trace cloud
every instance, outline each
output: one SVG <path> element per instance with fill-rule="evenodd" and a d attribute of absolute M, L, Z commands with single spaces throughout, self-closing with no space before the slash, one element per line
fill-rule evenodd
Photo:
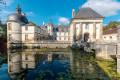
<path fill-rule="evenodd" d="M 15 0 L 1 0 L 0 2 L 1 2 L 0 6 L 4 6 L 6 3 L 7 6 L 11 5 L 14 1 Z M 5 4 L 4 5 L 4 3 L 5 3 Z"/>
<path fill-rule="evenodd" d="M 117 20 L 120 21 L 120 19 Z"/>
<path fill-rule="evenodd" d="M 15 12 L 5 10 L 1 10 L 3 11 L 0 11 L 0 17 L 2 22 L 5 23 L 9 14 L 14 13 Z"/>
<path fill-rule="evenodd" d="M 103 27 L 107 25 L 108 24 L 103 24 Z"/>
<path fill-rule="evenodd" d="M 26 16 L 34 16 L 34 13 L 32 12 L 26 12 L 26 14 L 25 12 Z"/>
<path fill-rule="evenodd" d="M 70 23 L 69 19 L 64 17 L 59 17 L 58 21 L 60 22 L 57 24 L 61 25 L 59 24 L 65 24 L 65 25 Z"/>
<path fill-rule="evenodd" d="M 0 3 L 1 1 L 0 8 L 1 6 L 0 13 L 0 20 L 4 23 L 5 23 L 9 14 L 13 13 L 13 11 L 6 10 L 6 8 L 10 7 L 10 5 L 15 1 L 13 0 L 1 0 Z M 8 7 L 5 7 L 6 6 Z"/>
<path fill-rule="evenodd" d="M 82 7 L 89 7 L 93 9 L 102 15 L 106 17 L 110 16 L 117 15 L 119 10 L 120 10 L 120 2 L 119 2 L 116 0 L 88 0 L 84 5 L 83 3 Z"/>

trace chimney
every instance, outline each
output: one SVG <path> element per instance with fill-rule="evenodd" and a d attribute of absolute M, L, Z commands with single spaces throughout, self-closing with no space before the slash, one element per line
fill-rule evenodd
<path fill-rule="evenodd" d="M 43 21 L 43 26 L 45 26 L 45 21 Z"/>
<path fill-rule="evenodd" d="M 72 19 L 74 17 L 75 13 L 75 9 L 72 9 Z"/>

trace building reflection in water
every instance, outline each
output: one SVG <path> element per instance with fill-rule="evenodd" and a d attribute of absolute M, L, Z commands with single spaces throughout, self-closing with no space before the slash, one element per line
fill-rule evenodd
<path fill-rule="evenodd" d="M 64 79 L 83 79 L 81 80 L 90 79 L 94 79 L 98 80 L 99 79 L 103 79 L 110 80 L 109 76 L 103 71 L 93 59 L 91 59 L 91 55 L 88 53 L 79 52 L 75 52 L 71 50 L 65 50 L 46 52 L 40 52 L 36 50 L 24 50 L 20 51 L 8 51 L 8 73 L 11 79 L 14 80 L 19 79 L 24 80 L 32 80 L 37 79 L 35 80 L 52 79 L 58 79 L 58 80 L 63 78 Z"/>
<path fill-rule="evenodd" d="M 24 80 L 29 71 L 38 67 L 40 64 L 45 65 L 47 64 L 45 63 L 49 63 L 49 64 L 51 67 L 54 60 L 69 60 L 72 53 L 72 52 L 68 50 L 67 52 L 61 52 L 63 51 L 59 52 L 40 52 L 36 50 L 32 50 L 28 49 L 30 50 L 25 50 L 19 51 L 21 50 L 17 51 L 19 50 L 13 50 L 15 51 L 9 50 L 8 53 L 8 73 L 11 80 L 17 80 L 15 79 L 19 78 Z"/>

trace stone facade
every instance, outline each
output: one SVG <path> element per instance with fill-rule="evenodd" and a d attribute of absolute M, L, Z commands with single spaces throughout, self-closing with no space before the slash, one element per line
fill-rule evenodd
<path fill-rule="evenodd" d="M 61 41 L 72 42 L 69 44 L 72 44 L 77 41 L 80 42 L 93 42 L 97 41 L 97 42 L 102 40 L 102 24 L 104 17 L 103 17 L 99 14 L 90 8 L 80 8 L 75 15 L 75 9 L 72 10 L 72 18 L 70 24 L 71 25 L 53 25 L 52 21 L 50 20 L 49 24 L 45 24 L 45 21 L 43 21 L 43 27 L 40 27 L 32 23 L 28 22 L 28 21 L 24 13 L 21 13 L 21 8 L 18 6 L 16 9 L 16 13 L 11 14 L 8 16 L 7 25 L 7 29 L 8 35 L 7 33 L 8 41 L 8 48 L 11 44 L 15 43 L 14 44 L 18 43 L 23 45 L 30 43 L 28 44 L 32 44 L 38 42 L 47 40 L 51 41 Z M 87 14 L 88 13 L 90 14 Z"/>
<path fill-rule="evenodd" d="M 115 29 L 111 29 L 103 31 L 103 42 L 117 42 L 118 40 L 118 32 L 117 34 L 118 30 L 116 27 Z"/>
<path fill-rule="evenodd" d="M 72 14 L 73 16 L 73 17 L 70 23 L 70 33 L 71 41 L 76 40 L 78 40 L 85 41 L 85 36 L 86 32 L 88 35 L 88 39 L 87 41 L 89 42 L 93 42 L 97 41 L 98 42 L 102 40 L 102 29 L 103 25 L 102 25 L 104 17 L 103 17 L 97 13 L 92 10 L 93 9 L 87 8 L 80 8 L 77 12 L 76 14 Z M 76 12 L 71 12 L 74 13 Z M 73 11 L 75 11 L 74 9 Z M 88 13 L 90 14 L 87 14 Z"/>
<path fill-rule="evenodd" d="M 50 20 L 49 24 L 45 24 L 45 22 L 43 22 L 43 28 L 47 30 L 50 35 L 51 39 L 50 37 L 49 40 L 60 41 L 70 41 L 70 26 L 68 25 L 53 25 L 52 21 Z"/>
<path fill-rule="evenodd" d="M 40 27 L 32 23 L 28 22 L 27 18 L 26 18 L 24 13 L 21 13 L 21 8 L 18 6 L 16 9 L 17 12 L 9 15 L 8 17 L 7 24 L 7 38 L 8 48 L 10 44 L 13 43 L 25 43 L 23 44 L 28 43 L 32 43 L 37 42 L 43 40 L 48 40 L 48 32 Z"/>

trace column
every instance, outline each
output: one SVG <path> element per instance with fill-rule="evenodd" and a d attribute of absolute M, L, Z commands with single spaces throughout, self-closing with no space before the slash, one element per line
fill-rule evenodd
<path fill-rule="evenodd" d="M 76 37 L 76 32 L 75 27 L 75 23 L 73 23 L 73 41 L 75 41 Z"/>
<path fill-rule="evenodd" d="M 117 49 L 117 55 L 116 53 L 117 57 L 117 72 L 120 73 L 120 25 L 117 26 L 118 30 L 118 34 L 117 32 L 118 36 L 118 40 Z"/>
<path fill-rule="evenodd" d="M 103 29 L 103 23 L 101 21 L 100 26 L 100 41 L 102 41 Z"/>
<path fill-rule="evenodd" d="M 93 41 L 97 40 L 96 39 L 96 23 L 93 23 Z"/>
<path fill-rule="evenodd" d="M 81 40 L 82 38 L 82 23 L 78 24 L 80 25 L 79 28 L 79 36 Z"/>
<path fill-rule="evenodd" d="M 120 73 L 120 55 L 118 56 L 117 57 L 117 72 Z"/>

